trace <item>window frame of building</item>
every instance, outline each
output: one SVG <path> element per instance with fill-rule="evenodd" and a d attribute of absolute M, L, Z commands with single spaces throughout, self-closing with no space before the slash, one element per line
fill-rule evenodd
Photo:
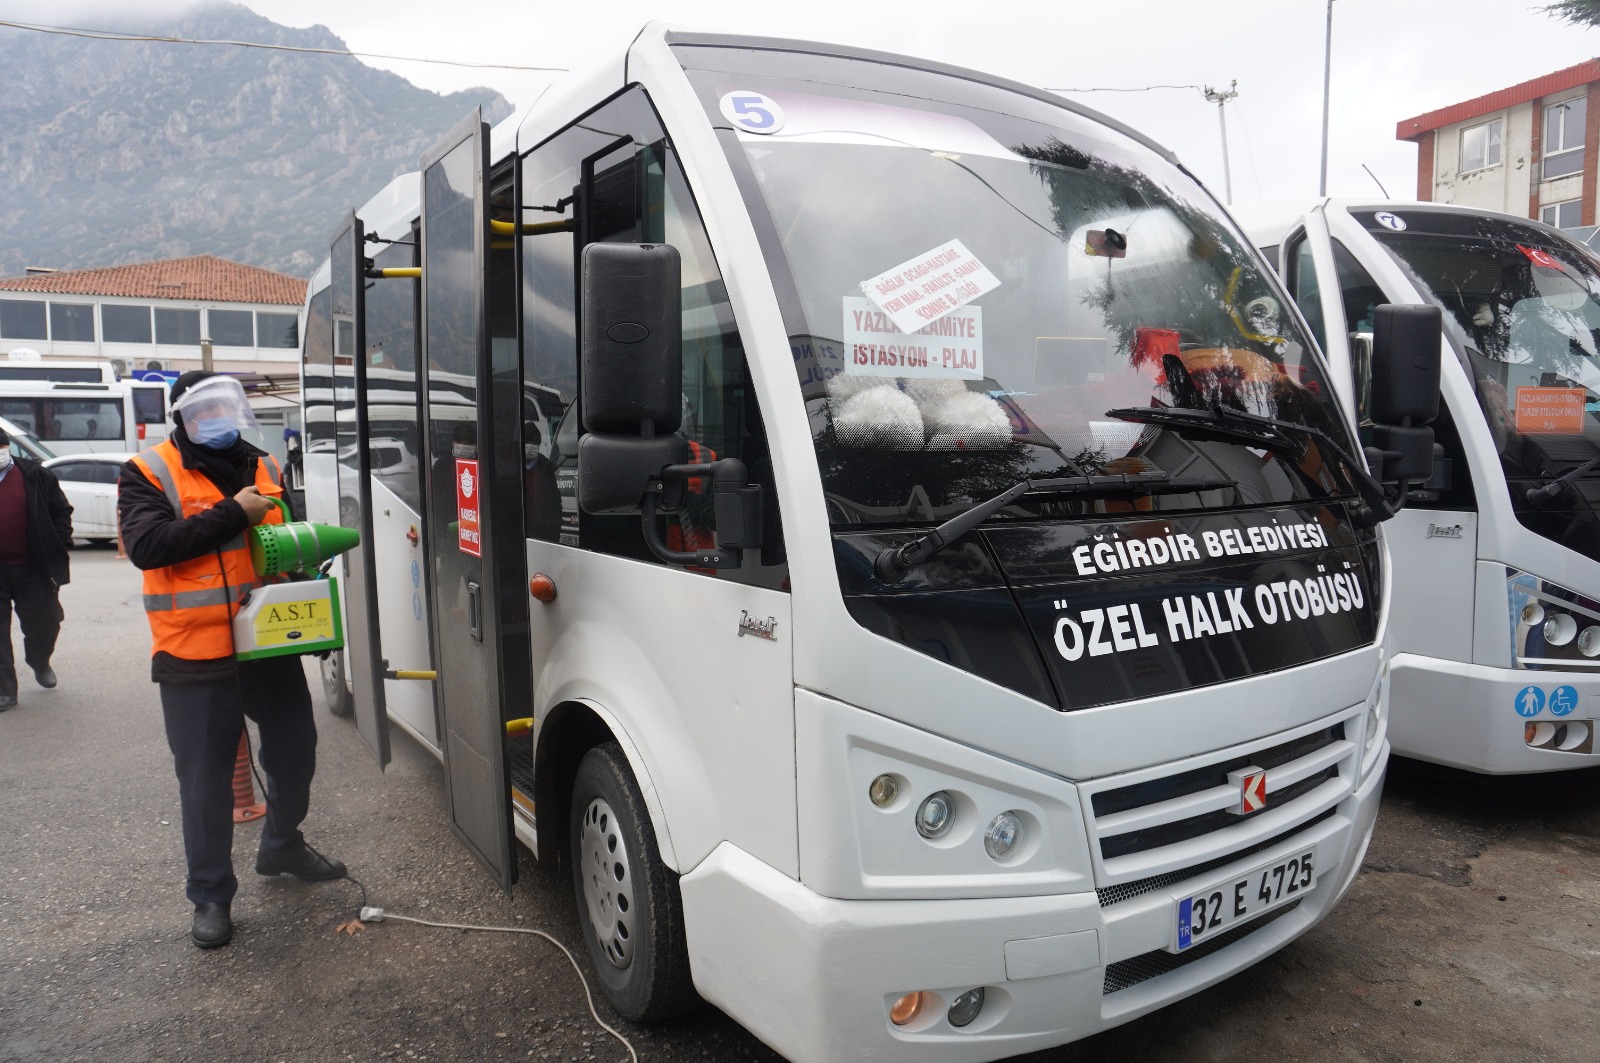
<path fill-rule="evenodd" d="M 207 314 L 206 334 L 215 346 L 255 347 L 254 314 L 248 310 L 208 309 Z"/>
<path fill-rule="evenodd" d="M 1460 159 L 1459 172 L 1463 174 L 1475 172 L 1500 165 L 1503 157 L 1504 117 L 1496 117 L 1491 120 L 1461 129 L 1459 151 Z M 1469 137 L 1482 131 L 1481 159 L 1469 159 Z"/>
<path fill-rule="evenodd" d="M 155 306 L 154 317 L 156 344 L 164 346 L 181 346 L 198 347 L 202 336 L 200 328 L 200 312 L 198 308 Z M 170 333 L 175 329 L 179 331 L 178 336 Z M 163 326 L 164 316 L 168 325 Z"/>
<path fill-rule="evenodd" d="M 154 333 L 151 304 L 102 303 L 100 307 L 101 319 L 101 334 L 103 343 L 121 343 L 148 345 L 154 342 Z M 138 316 L 142 316 L 143 328 L 132 330 L 138 338 L 127 338 L 127 326 L 134 323 Z"/>
<path fill-rule="evenodd" d="M 258 349 L 281 349 L 298 350 L 300 345 L 299 340 L 299 315 L 292 311 L 279 313 L 263 311 L 256 311 L 256 333 Z"/>
<path fill-rule="evenodd" d="M 0 298 L 0 339 L 48 341 L 48 316 L 47 305 L 44 300 Z M 37 315 L 36 328 L 33 315 Z"/>
<path fill-rule="evenodd" d="M 1545 105 L 1543 115 L 1541 179 L 1548 180 L 1580 173 L 1583 167 L 1587 105 L 1587 96 L 1579 96 Z M 1558 113 L 1561 117 L 1553 122 L 1552 115 Z M 1556 162 L 1556 172 L 1552 172 L 1552 162 Z M 1575 134 L 1576 144 L 1570 141 Z"/>
<path fill-rule="evenodd" d="M 1544 223 L 1562 229 L 1574 228 L 1581 225 L 1582 199 L 1574 199 L 1556 203 L 1542 204 L 1540 210 L 1540 220 Z M 1564 214 L 1568 219 L 1564 222 L 1560 220 Z"/>
<path fill-rule="evenodd" d="M 95 321 L 95 304 L 58 302 L 52 300 L 49 304 L 49 322 L 51 343 L 61 342 L 94 343 L 96 330 Z M 83 327 L 87 325 L 87 335 L 83 334 Z"/>

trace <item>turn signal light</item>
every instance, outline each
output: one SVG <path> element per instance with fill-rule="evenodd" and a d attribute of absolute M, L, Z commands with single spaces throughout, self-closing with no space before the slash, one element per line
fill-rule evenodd
<path fill-rule="evenodd" d="M 549 603 L 556 599 L 557 593 L 555 582 L 550 576 L 539 571 L 531 577 L 529 583 L 529 590 L 532 597 L 543 603 Z"/>
<path fill-rule="evenodd" d="M 906 994 L 897 999 L 891 1007 L 890 1012 L 890 1018 L 892 1023 L 898 1026 L 906 1025 L 915 1019 L 922 1011 L 927 999 L 926 991 L 915 991 Z"/>

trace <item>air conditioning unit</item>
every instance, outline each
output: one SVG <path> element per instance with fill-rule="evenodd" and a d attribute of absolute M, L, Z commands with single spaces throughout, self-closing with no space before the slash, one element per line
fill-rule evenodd
<path fill-rule="evenodd" d="M 148 360 L 145 367 L 146 370 L 157 371 L 165 370 L 166 366 L 162 361 L 156 360 Z"/>
<path fill-rule="evenodd" d="M 115 375 L 119 379 L 128 375 L 129 368 L 125 359 L 112 359 L 111 364 Z"/>

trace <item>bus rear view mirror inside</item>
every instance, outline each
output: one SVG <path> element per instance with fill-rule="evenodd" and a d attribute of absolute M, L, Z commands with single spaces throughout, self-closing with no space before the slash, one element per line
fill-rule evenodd
<path fill-rule="evenodd" d="M 1441 311 L 1435 306 L 1385 304 L 1375 307 L 1369 408 L 1374 425 L 1374 446 L 1367 448 L 1367 458 L 1378 478 L 1389 484 L 1429 480 L 1434 470 L 1434 432 L 1428 424 L 1438 416 L 1440 395 Z"/>
<path fill-rule="evenodd" d="M 750 486 L 744 462 L 730 458 L 688 463 L 691 444 L 700 458 L 700 447 L 678 433 L 682 422 L 681 265 L 677 250 L 668 244 L 593 244 L 585 247 L 582 258 L 582 335 L 580 401 L 584 433 L 578 445 L 578 503 L 589 515 L 642 515 L 645 541 L 655 555 L 669 563 L 719 569 L 740 567 L 743 549 L 761 546 L 763 509 L 760 488 Z M 662 537 L 656 515 L 682 511 L 698 498 L 709 498 L 715 532 L 704 540 L 680 530 L 683 549 L 675 549 Z"/>

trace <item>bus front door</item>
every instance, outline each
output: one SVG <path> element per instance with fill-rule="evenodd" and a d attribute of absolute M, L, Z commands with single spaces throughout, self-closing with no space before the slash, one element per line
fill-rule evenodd
<path fill-rule="evenodd" d="M 451 825 L 456 834 L 507 890 L 515 878 L 502 720 L 501 627 L 494 574 L 494 517 L 494 438 L 487 395 L 490 379 L 485 257 L 488 252 L 487 156 L 488 128 L 474 110 L 422 158 L 422 355 L 426 369 L 423 459 L 427 466 L 425 516 L 430 534 L 432 577 L 428 582 L 436 656 L 436 700 Z"/>

